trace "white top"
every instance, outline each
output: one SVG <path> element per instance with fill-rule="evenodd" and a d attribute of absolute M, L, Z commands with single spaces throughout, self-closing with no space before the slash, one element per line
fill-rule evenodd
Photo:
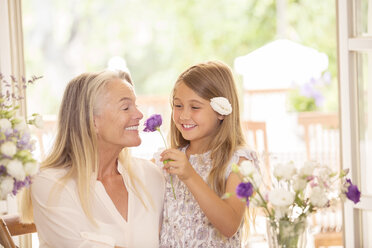
<path fill-rule="evenodd" d="M 209 221 L 199 206 L 192 194 L 187 187 L 177 176 L 173 176 L 173 183 L 177 200 L 174 198 L 170 181 L 170 175 L 165 172 L 166 182 L 166 188 L 164 204 L 163 219 L 160 241 L 160 247 L 165 248 L 171 248 L 204 247 L 213 248 L 217 247 L 230 248 L 241 247 L 240 229 L 230 238 L 224 237 Z M 206 181 L 212 166 L 209 152 L 203 154 L 190 156 L 189 161 L 197 173 Z M 247 149 L 236 150 L 229 163 L 225 173 L 226 178 L 230 175 L 233 163 L 238 163 L 240 158 L 243 157 L 254 162 L 258 168 L 258 160 L 255 152 Z M 160 159 L 160 151 L 154 155 L 154 157 L 157 165 L 162 166 Z M 180 150 L 185 152 L 185 148 Z"/>
<path fill-rule="evenodd" d="M 31 187 L 31 192 L 34 214 L 34 219 L 40 241 L 40 248 L 54 247 L 88 248 L 107 248 L 117 246 L 129 248 L 146 248 L 159 247 L 159 230 L 164 197 L 164 178 L 160 169 L 147 160 L 133 158 L 132 169 L 136 176 L 141 180 L 152 199 L 154 206 L 150 204 L 141 187 L 137 186 L 138 191 L 145 202 L 148 210 L 143 205 L 140 200 L 135 194 L 129 179 L 122 166 L 118 164 L 118 169 L 128 190 L 128 222 L 120 214 L 100 181 L 93 180 L 93 193 L 91 209 L 97 224 L 96 227 L 89 221 L 82 209 L 78 195 L 76 182 L 71 180 L 63 187 L 58 196 L 58 191 L 53 191 L 51 199 L 49 194 L 58 180 L 66 173 L 67 169 L 46 169 L 41 171 L 33 180 Z"/>

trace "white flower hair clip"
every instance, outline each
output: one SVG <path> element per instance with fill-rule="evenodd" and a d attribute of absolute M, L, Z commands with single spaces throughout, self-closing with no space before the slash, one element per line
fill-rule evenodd
<path fill-rule="evenodd" d="M 210 99 L 210 104 L 213 110 L 219 114 L 222 115 L 227 115 L 231 114 L 232 111 L 232 107 L 230 103 L 227 98 L 223 97 L 215 97 Z"/>

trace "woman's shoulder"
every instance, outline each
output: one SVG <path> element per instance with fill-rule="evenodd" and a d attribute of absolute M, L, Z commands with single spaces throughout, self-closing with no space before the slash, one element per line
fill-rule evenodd
<path fill-rule="evenodd" d="M 159 189 L 163 188 L 163 187 L 165 183 L 165 179 L 161 168 L 150 161 L 145 159 L 139 158 L 132 158 L 133 163 L 132 164 L 132 169 L 135 175 L 144 183 L 149 187 L 153 187 Z"/>
<path fill-rule="evenodd" d="M 66 174 L 69 170 L 66 168 L 47 168 L 45 169 L 41 169 L 39 173 L 32 178 L 31 191 L 32 198 L 38 202 L 45 203 L 49 201 L 49 196 L 54 192 L 58 192 L 63 195 L 63 199 L 67 200 L 75 197 L 76 191 L 75 193 L 76 183 L 70 180 L 63 182 L 61 180 Z M 60 186 L 62 187 L 55 187 Z"/>
<path fill-rule="evenodd" d="M 139 170 L 143 172 L 145 174 L 149 174 L 153 175 L 162 176 L 162 172 L 160 167 L 155 164 L 151 161 L 145 159 L 133 157 L 132 159 L 133 163 L 133 166 L 134 170 Z"/>
<path fill-rule="evenodd" d="M 66 168 L 41 168 L 38 174 L 35 175 L 32 180 L 34 182 L 40 180 L 45 180 L 43 179 L 50 181 L 57 181 L 65 175 L 68 171 L 68 169 Z"/>

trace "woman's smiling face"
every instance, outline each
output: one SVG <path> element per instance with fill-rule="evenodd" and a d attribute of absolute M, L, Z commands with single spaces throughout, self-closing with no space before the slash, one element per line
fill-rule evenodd
<path fill-rule="evenodd" d="M 139 121 L 144 117 L 135 104 L 136 98 L 132 85 L 127 82 L 120 79 L 116 79 L 107 84 L 103 90 L 102 97 L 97 101 L 100 106 L 97 106 L 97 113 L 94 114 L 94 120 L 99 144 L 121 148 L 126 147 L 138 146 L 141 142 L 138 131 Z"/>

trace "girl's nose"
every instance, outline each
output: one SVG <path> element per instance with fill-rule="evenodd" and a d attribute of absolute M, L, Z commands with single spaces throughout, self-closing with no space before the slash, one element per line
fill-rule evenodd
<path fill-rule="evenodd" d="M 189 111 L 185 109 L 185 110 L 182 111 L 180 115 L 180 119 L 182 120 L 186 120 L 190 119 L 190 112 Z"/>

